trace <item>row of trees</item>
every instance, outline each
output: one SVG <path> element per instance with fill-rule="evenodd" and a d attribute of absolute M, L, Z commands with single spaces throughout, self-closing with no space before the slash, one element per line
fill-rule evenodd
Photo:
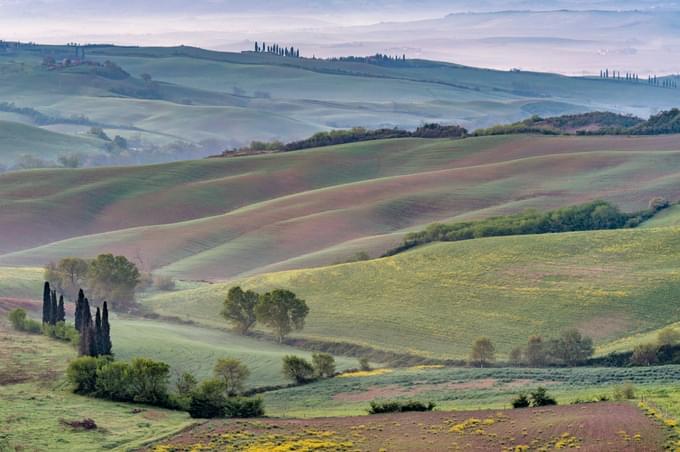
<path fill-rule="evenodd" d="M 239 287 L 232 287 L 229 291 L 222 310 L 222 316 L 233 325 L 235 332 L 246 335 L 258 321 L 270 328 L 281 344 L 286 335 L 295 330 L 303 330 L 305 319 L 309 313 L 309 309 L 305 301 L 300 299 L 291 291 L 279 289 L 263 294 L 258 294 L 252 290 L 244 291 Z"/>
<path fill-rule="evenodd" d="M 269 45 L 265 42 L 259 43 L 256 41 L 254 45 L 254 51 L 258 53 L 269 53 L 278 55 L 282 56 L 300 58 L 300 50 L 293 47 L 282 47 L 276 43 Z"/>
<path fill-rule="evenodd" d="M 648 209 L 642 212 L 628 213 L 621 212 L 616 206 L 604 201 L 596 201 L 546 212 L 531 210 L 516 214 L 491 218 L 470 222 L 462 222 L 451 224 L 432 224 L 422 231 L 408 234 L 402 244 L 386 253 L 385 256 L 391 256 L 417 246 L 437 241 L 458 241 L 486 237 L 567 232 L 624 228 L 633 227 L 650 218 L 657 212 L 669 206 L 669 202 L 663 198 L 652 198 Z"/>
<path fill-rule="evenodd" d="M 610 71 L 609 69 L 605 69 L 600 71 L 600 78 L 607 79 L 623 80 L 628 81 L 632 81 L 639 82 L 639 74 L 627 72 L 622 76 L 620 71 L 614 71 L 616 70 Z"/>
<path fill-rule="evenodd" d="M 584 336 L 576 329 L 565 330 L 558 338 L 545 340 L 540 336 L 536 335 L 529 337 L 526 346 L 514 348 L 510 353 L 509 360 L 512 365 L 527 365 L 533 367 L 539 367 L 549 365 L 563 365 L 572 366 L 584 363 L 589 358 L 593 355 L 594 351 L 593 341 L 590 337 Z M 482 367 L 495 362 L 495 347 L 490 339 L 486 337 L 480 337 L 473 344 L 469 358 L 469 364 Z"/>
<path fill-rule="evenodd" d="M 104 300 L 102 310 L 97 306 L 94 321 L 92 318 L 89 301 L 84 295 L 84 292 L 80 289 L 75 309 L 75 327 L 80 334 L 81 338 L 79 345 L 79 354 L 82 356 L 90 356 L 94 357 L 101 356 L 112 355 L 112 344 L 110 330 L 108 303 Z"/>
<path fill-rule="evenodd" d="M 135 302 L 135 290 L 140 282 L 141 275 L 136 265 L 123 256 L 115 256 L 111 254 L 102 254 L 93 259 L 84 259 L 73 257 L 64 258 L 55 263 L 48 264 L 45 270 L 45 278 L 54 289 L 64 294 L 68 299 L 75 301 L 79 296 L 80 287 L 86 287 L 91 296 L 94 300 L 103 301 L 105 298 L 110 301 L 113 310 L 122 311 L 131 308 Z"/>
<path fill-rule="evenodd" d="M 44 325 L 48 324 L 54 326 L 59 322 L 65 322 L 66 317 L 65 312 L 63 295 L 60 296 L 58 302 L 57 300 L 56 291 L 51 290 L 49 282 L 45 282 L 44 284 L 42 314 L 42 324 Z"/>

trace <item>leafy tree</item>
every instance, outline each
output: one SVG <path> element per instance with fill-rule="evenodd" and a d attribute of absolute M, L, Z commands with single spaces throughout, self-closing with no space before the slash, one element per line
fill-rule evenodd
<path fill-rule="evenodd" d="M 182 397 L 189 397 L 193 391 L 195 391 L 198 383 L 196 379 L 192 374 L 188 372 L 183 372 L 177 379 L 176 385 L 178 394 Z"/>
<path fill-rule="evenodd" d="M 279 342 L 282 343 L 285 336 L 294 330 L 301 330 L 304 326 L 305 319 L 309 312 L 309 309 L 304 300 L 298 299 L 294 293 L 287 290 L 278 289 L 262 295 L 255 308 L 257 320 L 272 328 Z"/>
<path fill-rule="evenodd" d="M 658 346 L 655 344 L 639 344 L 634 348 L 630 359 L 630 363 L 635 366 L 647 366 L 655 364 L 658 362 Z"/>
<path fill-rule="evenodd" d="M 326 378 L 332 377 L 335 373 L 336 369 L 335 360 L 333 356 L 329 354 L 325 353 L 314 353 L 312 356 L 312 363 L 314 367 L 315 371 L 317 377 Z"/>
<path fill-rule="evenodd" d="M 68 257 L 62 259 L 57 263 L 56 270 L 59 280 L 60 290 L 67 295 L 70 299 L 74 299 L 77 295 L 79 288 L 84 284 L 87 274 L 89 266 L 87 261 L 80 258 Z"/>
<path fill-rule="evenodd" d="M 593 343 L 592 339 L 586 336 L 582 336 L 578 330 L 574 329 L 570 329 L 563 332 L 560 338 L 556 341 L 554 349 L 551 352 L 553 356 L 568 365 L 574 365 L 584 361 L 588 358 L 593 355 L 594 351 Z"/>
<path fill-rule="evenodd" d="M 242 392 L 244 388 L 245 382 L 250 374 L 249 369 L 240 360 L 228 358 L 230 359 L 221 359 L 217 361 L 213 371 L 214 377 L 222 382 L 224 389 L 229 396 L 234 396 Z"/>
<path fill-rule="evenodd" d="M 224 395 L 224 389 L 221 381 L 215 379 L 202 382 L 196 390 L 192 393 L 188 412 L 192 418 L 199 418 L 206 419 L 223 417 L 225 413 L 225 409 L 226 399 Z"/>
<path fill-rule="evenodd" d="M 102 254 L 91 262 L 87 276 L 89 289 L 92 293 L 95 299 L 102 300 L 107 297 L 111 303 L 111 307 L 118 310 L 123 310 L 130 307 L 134 302 L 135 298 L 134 295 L 135 289 L 140 280 L 140 273 L 135 264 L 131 262 L 124 256 L 114 256 L 111 254 Z"/>
<path fill-rule="evenodd" d="M 479 337 L 474 343 L 470 355 L 470 362 L 475 365 L 482 367 L 495 361 L 495 348 L 489 338 L 485 337 Z"/>
<path fill-rule="evenodd" d="M 234 325 L 236 331 L 241 334 L 246 334 L 249 330 L 256 322 L 255 308 L 259 298 L 258 294 L 249 290 L 244 292 L 240 287 L 233 287 L 229 290 L 222 312 L 222 316 Z"/>
<path fill-rule="evenodd" d="M 511 364 L 515 365 L 519 365 L 523 364 L 524 360 L 524 350 L 520 347 L 516 347 L 511 350 L 511 351 L 509 355 L 509 360 Z"/>
<path fill-rule="evenodd" d="M 313 365 L 303 358 L 292 355 L 288 355 L 283 358 L 283 372 L 284 376 L 300 384 L 313 380 L 315 371 Z"/>
<path fill-rule="evenodd" d="M 546 354 L 545 345 L 541 336 L 534 335 L 529 337 L 526 352 L 526 361 L 529 366 L 543 366 L 546 362 Z"/>

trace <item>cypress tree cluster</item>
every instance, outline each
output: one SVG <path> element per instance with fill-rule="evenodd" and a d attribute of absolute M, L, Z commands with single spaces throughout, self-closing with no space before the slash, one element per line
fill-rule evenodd
<path fill-rule="evenodd" d="M 103 305 L 103 313 L 97 307 L 94 320 L 93 322 L 89 301 L 84 295 L 82 288 L 79 292 L 75 313 L 75 325 L 81 336 L 79 347 L 79 354 L 82 356 L 91 356 L 112 355 L 112 345 L 110 335 L 110 328 L 108 310 L 108 306 L 105 301 Z"/>
<path fill-rule="evenodd" d="M 63 295 L 57 299 L 56 291 L 51 290 L 49 282 L 45 282 L 44 284 L 42 314 L 42 321 L 43 325 L 50 325 L 54 326 L 59 322 L 65 322 L 65 313 Z"/>

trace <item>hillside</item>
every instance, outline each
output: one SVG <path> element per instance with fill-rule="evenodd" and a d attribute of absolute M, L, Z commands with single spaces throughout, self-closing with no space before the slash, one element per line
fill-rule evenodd
<path fill-rule="evenodd" d="M 102 251 L 123 253 L 148 269 L 155 269 L 184 278 L 223 279 L 248 274 L 333 263 L 365 250 L 375 257 L 398 243 L 405 232 L 432 222 L 475 218 L 520 211 L 529 208 L 547 209 L 602 198 L 628 211 L 645 208 L 649 199 L 659 195 L 675 201 L 680 195 L 677 182 L 680 151 L 676 137 L 569 137 L 505 136 L 467 139 L 458 141 L 410 139 L 367 142 L 287 153 L 227 159 L 214 159 L 128 168 L 48 170 L 0 175 L 1 230 L 0 265 L 40 265 L 67 255 L 90 257 Z"/>
<path fill-rule="evenodd" d="M 238 281 L 246 287 L 261 291 L 279 287 L 291 289 L 307 300 L 311 312 L 302 337 L 367 345 L 376 348 L 442 358 L 465 358 L 474 339 L 481 335 L 490 336 L 502 357 L 532 334 L 553 335 L 566 328 L 578 328 L 595 339 L 598 345 L 680 320 L 678 267 L 680 263 L 680 231 L 676 228 L 657 228 L 492 238 L 429 245 L 389 258 L 322 268 L 268 274 Z M 231 284 L 223 284 L 154 297 L 144 302 L 160 312 L 193 318 L 207 324 L 222 324 L 214 315 Z"/>
<path fill-rule="evenodd" d="M 242 146 L 253 140 L 297 140 L 323 130 L 360 126 L 369 128 L 394 127 L 413 129 L 425 122 L 459 124 L 470 129 L 521 120 L 535 114 L 548 116 L 597 110 L 614 111 L 644 116 L 675 105 L 669 90 L 638 83 L 563 76 L 543 73 L 487 70 L 447 63 L 416 59 L 384 64 L 375 64 L 359 60 L 327 60 L 285 57 L 251 52 L 236 53 L 211 51 L 190 47 L 133 47 L 87 46 L 86 60 L 76 59 L 73 47 L 25 45 L 17 48 L 10 46 L 0 51 L 0 101 L 14 103 L 18 109 L 30 109 L 54 119 L 49 125 L 36 123 L 35 114 L 11 113 L 11 119 L 73 135 L 84 132 L 91 125 L 101 126 L 111 137 L 119 135 L 131 142 L 129 154 L 87 164 L 127 164 L 194 158 L 218 153 L 227 148 Z M 43 57 L 74 60 L 69 66 L 43 66 Z M 68 120 L 74 117 L 81 118 L 80 125 Z"/>

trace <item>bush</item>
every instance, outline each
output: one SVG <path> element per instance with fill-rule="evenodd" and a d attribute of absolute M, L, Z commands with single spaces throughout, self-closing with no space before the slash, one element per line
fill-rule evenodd
<path fill-rule="evenodd" d="M 321 378 L 325 378 L 332 377 L 335 373 L 336 370 L 335 361 L 332 355 L 325 353 L 315 353 L 312 357 L 312 362 L 315 369 L 316 376 Z"/>
<path fill-rule="evenodd" d="M 168 383 L 170 366 L 165 363 L 145 358 L 134 358 L 129 366 L 129 379 L 130 393 L 134 402 L 145 403 L 153 405 L 165 405 L 168 400 L 168 391 L 167 387 Z"/>
<path fill-rule="evenodd" d="M 97 371 L 100 359 L 88 356 L 84 356 L 71 361 L 67 369 L 67 380 L 73 385 L 75 394 L 90 394 L 94 393 L 96 389 Z"/>
<path fill-rule="evenodd" d="M 403 412 L 419 412 L 432 411 L 436 406 L 436 404 L 432 402 L 425 403 L 417 401 L 408 401 L 404 402 L 400 401 L 389 401 L 381 402 L 371 401 L 368 413 L 371 414 L 396 413 Z"/>
<path fill-rule="evenodd" d="M 365 371 L 370 371 L 371 369 L 371 367 L 368 359 L 364 357 L 363 357 L 358 360 L 360 370 Z"/>
<path fill-rule="evenodd" d="M 300 384 L 311 381 L 314 379 L 315 368 L 308 361 L 300 357 L 292 355 L 288 355 L 283 358 L 283 372 L 284 376 Z"/>
<path fill-rule="evenodd" d="M 513 408 L 526 408 L 530 406 L 530 402 L 528 397 L 525 393 L 520 393 L 512 402 L 511 401 Z"/>
<path fill-rule="evenodd" d="M 190 399 L 188 412 L 192 418 L 208 419 L 224 417 L 225 411 L 226 399 L 224 395 L 224 389 L 222 383 L 218 380 L 214 379 L 205 381 L 193 392 Z"/>
<path fill-rule="evenodd" d="M 131 387 L 131 373 L 130 364 L 123 362 L 111 362 L 102 366 L 97 370 L 96 375 L 95 393 L 97 397 L 119 401 L 132 401 L 133 397 L 130 391 Z"/>
<path fill-rule="evenodd" d="M 18 308 L 13 310 L 9 313 L 8 317 L 14 329 L 34 334 L 40 334 L 42 331 L 42 327 L 41 323 L 28 318 L 26 311 L 20 308 Z"/>
<path fill-rule="evenodd" d="M 548 395 L 546 389 L 541 386 L 534 391 L 530 393 L 531 403 L 531 407 L 540 407 L 554 405 L 558 405 L 555 399 Z"/>
<path fill-rule="evenodd" d="M 265 415 L 263 400 L 259 398 L 230 397 L 226 401 L 224 407 L 224 413 L 227 417 L 242 418 L 248 418 L 261 417 Z"/>

